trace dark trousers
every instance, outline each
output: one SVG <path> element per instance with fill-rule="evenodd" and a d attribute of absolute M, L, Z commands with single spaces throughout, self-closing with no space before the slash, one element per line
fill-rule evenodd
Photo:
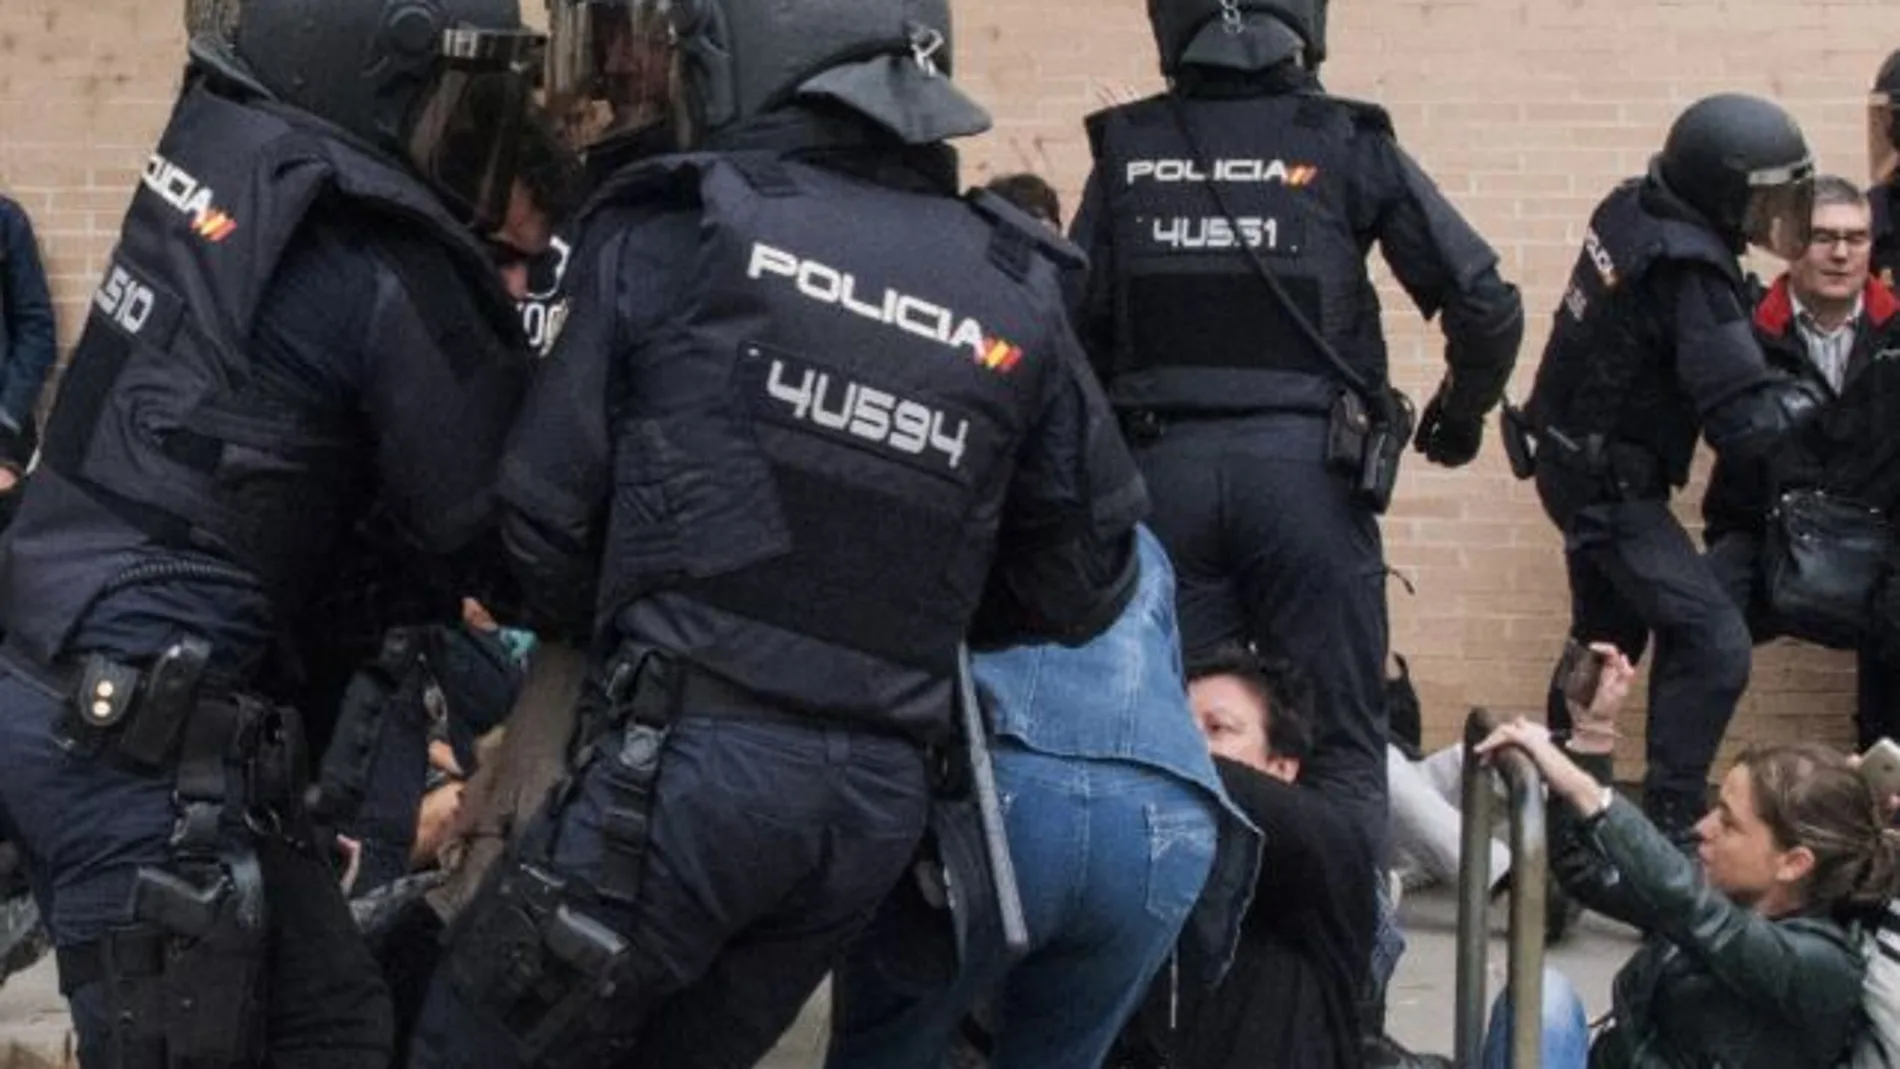
<path fill-rule="evenodd" d="M 1710 544 L 1707 553 L 1708 563 L 1736 605 L 1743 608 L 1753 640 L 1760 644 L 1778 637 L 1780 632 L 1760 594 L 1759 565 L 1760 538 L 1751 532 L 1738 531 L 1723 533 Z M 1883 737 L 1900 740 L 1900 663 L 1883 655 L 1878 640 L 1869 637 L 1857 650 L 1857 691 L 1856 724 L 1859 749 L 1864 750 Z"/>
<path fill-rule="evenodd" d="M 1381 859 L 1387 833 L 1385 661 L 1389 640 L 1382 541 L 1376 516 L 1353 499 L 1347 480 L 1324 466 L 1325 420 L 1300 414 L 1172 423 L 1136 453 L 1153 501 L 1151 524 L 1176 567 L 1183 648 L 1189 657 L 1224 643 L 1252 641 L 1264 653 L 1286 657 L 1311 677 L 1317 692 L 1316 748 L 1302 778 L 1347 806 Z"/>
<path fill-rule="evenodd" d="M 1663 500 L 1596 502 L 1547 471 L 1539 475 L 1539 490 L 1547 511 L 1563 532 L 1572 601 L 1572 637 L 1583 643 L 1610 642 L 1638 661 L 1655 638 L 1648 707 L 1646 798 L 1670 797 L 1700 812 L 1714 758 L 1748 680 L 1752 648 L 1745 619 Z M 1553 726 L 1567 727 L 1571 718 L 1554 686 L 1549 711 Z"/>
<path fill-rule="evenodd" d="M 0 835 L 17 846 L 44 918 L 58 947 L 74 948 L 100 938 L 110 928 L 128 923 L 128 897 L 138 867 L 167 865 L 173 821 L 170 779 L 133 772 L 105 759 L 85 759 L 66 754 L 54 744 L 54 726 L 63 702 L 21 677 L 0 668 Z M 268 1064 L 289 1069 L 384 1069 L 390 1057 L 392 1024 L 387 993 L 372 958 L 358 936 L 330 865 L 274 841 L 259 844 L 267 912 L 266 1020 Z M 117 1069 L 111 1056 L 114 1022 L 106 984 L 95 980 L 67 991 L 85 1069 Z"/>
<path fill-rule="evenodd" d="M 642 879 L 631 907 L 591 906 L 586 911 L 629 941 L 630 977 L 610 1006 L 611 1035 L 573 1035 L 573 1050 L 606 1050 L 595 1065 L 679 1069 L 747 1069 L 768 1053 L 846 946 L 905 872 L 923 835 L 930 794 L 922 752 L 908 741 L 841 728 L 731 719 L 700 719 L 687 715 L 673 730 L 658 774 Z M 443 971 L 433 983 L 413 1039 L 411 1065 L 421 1069 L 522 1066 L 514 1042 L 489 1010 L 468 1004 Z M 555 824 L 551 867 L 567 880 L 600 887 L 612 852 L 608 815 L 619 794 L 597 761 L 584 772 L 565 807 L 541 818 Z M 495 889 L 492 881 L 467 909 L 479 911 Z"/>

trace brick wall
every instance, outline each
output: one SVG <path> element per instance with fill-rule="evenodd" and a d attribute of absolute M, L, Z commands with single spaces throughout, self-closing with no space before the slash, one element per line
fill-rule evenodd
<path fill-rule="evenodd" d="M 1342 0 L 1335 4 L 1329 86 L 1338 93 L 1378 99 L 1391 110 L 1403 141 L 1500 250 L 1508 276 L 1523 287 L 1533 323 L 1516 389 L 1523 394 L 1588 211 L 1613 181 L 1641 170 L 1675 113 L 1702 93 L 1738 89 L 1773 95 L 1794 109 L 1828 168 L 1857 178 L 1864 173 L 1863 93 L 1878 63 L 1900 40 L 1888 0 Z M 5 0 L 0 3 L 0 189 L 25 202 L 39 222 L 69 344 L 139 166 L 164 116 L 179 65 L 178 0 Z M 1524 486 L 1511 482 L 1494 444 L 1474 467 L 1451 474 L 1411 462 L 1387 531 L 1391 559 L 1419 588 L 1415 598 L 1393 584 L 1394 645 L 1412 658 L 1434 740 L 1449 739 L 1466 704 L 1536 708 L 1566 623 L 1566 602 L 1558 543 Z M 1140 0 L 957 0 L 960 76 L 997 113 L 996 131 L 966 150 L 969 179 L 1025 168 L 1044 172 L 1073 202 L 1088 167 L 1081 116 L 1106 103 L 1158 87 Z M 1853 670 L 1848 658 L 1779 645 L 1756 658 L 1755 681 L 1730 740 L 1847 737 Z M 1437 345 L 1395 288 L 1386 287 L 1396 377 L 1418 397 L 1428 393 L 1438 374 Z"/>

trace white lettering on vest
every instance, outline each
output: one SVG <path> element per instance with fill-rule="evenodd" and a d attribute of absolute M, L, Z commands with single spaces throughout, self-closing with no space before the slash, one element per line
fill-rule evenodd
<path fill-rule="evenodd" d="M 96 292 L 94 298 L 94 306 L 129 334 L 137 337 L 146 324 L 155 307 L 156 299 L 154 292 L 131 276 L 125 268 L 115 264 Z"/>
<path fill-rule="evenodd" d="M 900 330 L 950 348 L 967 352 L 973 361 L 1000 372 L 1011 371 L 1020 358 L 1020 350 L 1006 342 L 991 337 L 977 319 L 960 315 L 927 299 L 890 288 L 878 292 L 865 288 L 855 275 L 757 241 L 752 248 L 746 277 L 757 282 L 769 276 L 790 281 L 799 293 L 809 299 Z"/>
<path fill-rule="evenodd" d="M 784 360 L 774 360 L 766 378 L 767 395 L 788 406 L 793 418 L 916 457 L 931 448 L 945 456 L 950 470 L 958 469 L 968 447 L 969 421 L 917 402 L 847 380 L 832 373 L 808 369 L 788 373 Z"/>

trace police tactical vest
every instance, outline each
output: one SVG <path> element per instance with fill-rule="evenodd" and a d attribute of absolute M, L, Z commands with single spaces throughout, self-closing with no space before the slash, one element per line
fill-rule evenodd
<path fill-rule="evenodd" d="M 1657 455 L 1672 486 L 1686 481 L 1701 423 L 1676 383 L 1673 340 L 1655 319 L 1657 311 L 1646 304 L 1644 277 L 1660 263 L 1697 262 L 1716 267 L 1744 294 L 1747 286 L 1734 254 L 1717 234 L 1691 223 L 1654 214 L 1643 205 L 1645 180 L 1637 179 L 1620 186 L 1596 209 L 1556 318 L 1527 409 L 1537 427 L 1557 431 L 1579 443 L 1597 435 L 1605 442 L 1643 446 Z"/>
<path fill-rule="evenodd" d="M 275 104 L 241 104 L 200 86 L 187 88 L 142 176 L 50 419 L 41 461 L 0 566 L 0 599 L 10 637 L 44 660 L 54 659 L 88 606 L 131 560 L 149 560 L 154 548 L 187 549 L 233 565 L 256 579 L 278 602 L 303 596 L 327 569 L 334 540 L 376 497 L 360 480 L 370 444 L 354 422 L 293 410 L 255 394 L 247 351 L 262 300 L 296 230 L 320 198 L 381 221 L 378 244 L 415 300 L 442 302 L 389 329 L 377 357 L 429 359 L 463 368 L 520 366 L 512 317 L 482 249 L 417 180 L 313 118 Z M 426 250 L 418 264 L 402 263 L 405 248 Z"/>
<path fill-rule="evenodd" d="M 1053 256 L 1080 257 L 1028 218 L 986 194 L 973 202 L 897 190 L 766 154 L 661 159 L 617 179 L 595 202 L 610 209 L 663 185 L 692 191 L 701 206 L 698 256 L 678 270 L 697 282 L 656 332 L 632 382 L 616 393 L 615 477 L 601 599 L 625 633 L 665 646 L 767 698 L 822 715 L 887 722 L 942 717 L 957 648 L 982 597 L 1016 460 L 1052 390 L 1070 388 L 1074 369 L 1053 343 L 1065 324 Z"/>
<path fill-rule="evenodd" d="M 1378 299 L 1365 264 L 1372 219 L 1355 219 L 1352 143 L 1356 137 L 1390 135 L 1384 113 L 1375 107 L 1307 93 L 1236 99 L 1156 97 L 1099 113 L 1087 122 L 1114 245 L 1115 353 L 1110 393 L 1117 407 L 1218 410 L 1324 407 L 1344 383 L 1271 292 L 1245 247 L 1259 252 L 1299 309 L 1347 364 L 1369 382 L 1384 382 L 1387 360 Z M 1193 122 L 1193 141 L 1212 158 L 1198 158 L 1181 122 Z M 1208 186 L 1217 182 L 1230 217 Z M 1314 380 L 1330 380 L 1331 389 L 1313 390 Z"/>

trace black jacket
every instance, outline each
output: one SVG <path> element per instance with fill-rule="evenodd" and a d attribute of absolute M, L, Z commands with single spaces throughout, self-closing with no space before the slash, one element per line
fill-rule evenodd
<path fill-rule="evenodd" d="M 1719 1065 L 1729 1069 L 1830 1069 L 1845 1055 L 1857 1018 L 1864 965 L 1846 927 L 1826 916 L 1802 915 L 1771 920 L 1737 904 L 1709 884 L 1698 865 L 1688 859 L 1629 803 L 1619 799 L 1601 817 L 1586 820 L 1565 804 L 1554 808 L 1552 869 L 1566 890 L 1587 907 L 1649 932 L 1646 942 L 1613 980 L 1613 1025 L 1592 1045 L 1591 1069 L 1683 1069 Z"/>
<path fill-rule="evenodd" d="M 1260 873 L 1232 967 L 1220 985 L 1210 993 L 1182 992 L 1179 1032 L 1161 1046 L 1172 1050 L 1165 1063 L 1175 1069 L 1356 1069 L 1361 1063 L 1358 1000 L 1371 962 L 1375 876 L 1356 841 L 1363 835 L 1335 805 L 1312 789 L 1283 783 L 1239 764 L 1217 758 L 1216 764 L 1231 798 L 1264 835 Z"/>
<path fill-rule="evenodd" d="M 1834 398 L 1818 417 L 1771 450 L 1762 466 L 1718 459 L 1703 503 L 1707 543 L 1731 532 L 1759 533 L 1778 491 L 1798 487 L 1821 487 L 1890 511 L 1900 500 L 1900 471 L 1893 462 L 1900 457 L 1900 300 L 1879 281 L 1868 282 L 1842 389 L 1836 396 L 1806 353 L 1785 276 L 1776 281 L 1755 311 L 1752 328 L 1770 367 L 1787 376 L 1811 382 Z"/>

